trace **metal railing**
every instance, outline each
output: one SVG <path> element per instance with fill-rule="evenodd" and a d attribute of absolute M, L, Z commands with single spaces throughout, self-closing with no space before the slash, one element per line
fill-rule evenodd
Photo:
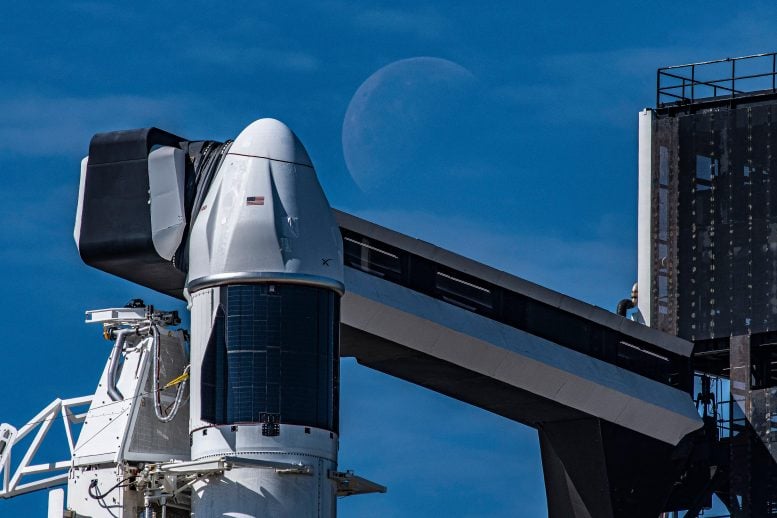
<path fill-rule="evenodd" d="M 733 58 L 728 58 L 696 63 L 664 67 L 657 69 L 657 85 L 656 104 L 658 108 L 677 105 L 692 105 L 696 103 L 732 99 L 747 95 L 777 93 L 777 52 L 772 52 Z"/>

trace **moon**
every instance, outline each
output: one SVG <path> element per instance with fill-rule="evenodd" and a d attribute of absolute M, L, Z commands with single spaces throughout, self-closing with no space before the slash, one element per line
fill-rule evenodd
<path fill-rule="evenodd" d="M 472 147 L 467 141 L 473 118 L 478 82 L 471 72 L 457 63 L 444 59 L 432 57 L 415 57 L 394 62 L 381 68 L 368 77 L 356 91 L 349 104 L 343 121 L 342 136 L 343 153 L 346 165 L 353 179 L 363 192 L 387 190 L 408 182 L 430 186 L 435 181 L 455 172 L 470 157 L 464 156 Z"/>

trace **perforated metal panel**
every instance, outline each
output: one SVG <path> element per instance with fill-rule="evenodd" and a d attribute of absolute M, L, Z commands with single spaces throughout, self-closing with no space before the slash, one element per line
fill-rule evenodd
<path fill-rule="evenodd" d="M 154 409 L 151 368 L 149 367 L 136 420 L 128 450 L 124 457 L 128 459 L 145 460 L 163 455 L 165 459 L 175 458 L 188 459 L 190 453 L 188 439 L 189 412 L 188 399 L 189 388 L 185 388 L 184 399 L 187 403 L 182 404 L 175 418 L 167 423 L 160 423 L 156 417 Z M 161 387 L 184 372 L 188 360 L 181 343 L 176 335 L 161 335 L 160 340 L 160 366 L 159 371 Z M 176 386 L 162 391 L 161 398 L 164 405 L 171 405 L 175 397 Z"/>

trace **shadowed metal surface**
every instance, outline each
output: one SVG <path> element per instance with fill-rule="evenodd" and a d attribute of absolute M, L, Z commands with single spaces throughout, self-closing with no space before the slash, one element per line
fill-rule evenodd
<path fill-rule="evenodd" d="M 346 293 L 342 302 L 342 332 L 341 355 L 355 357 L 360 363 L 534 427 L 543 423 L 591 417 L 596 417 L 666 443 L 675 444 L 702 424 L 689 393 L 662 382 L 657 381 L 481 314 L 476 310 L 419 292 L 392 281 L 372 269 L 347 266 L 345 274 Z M 355 231 L 402 250 L 410 250 L 445 266 L 488 281 L 496 281 L 564 313 L 586 319 L 593 324 L 619 330 L 620 336 L 642 340 L 656 350 L 686 358 L 690 352 L 690 343 L 645 327 L 594 307 L 422 242 L 342 213 L 337 214 L 343 232 Z"/>

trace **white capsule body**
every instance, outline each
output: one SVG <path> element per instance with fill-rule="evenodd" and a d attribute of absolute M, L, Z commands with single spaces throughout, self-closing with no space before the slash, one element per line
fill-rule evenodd
<path fill-rule="evenodd" d="M 189 267 L 187 286 L 189 292 L 234 281 L 273 280 L 324 286 L 343 292 L 342 242 L 338 227 L 306 151 L 295 135 L 282 123 L 273 119 L 261 119 L 248 126 L 234 141 L 194 221 L 191 233 Z"/>
<path fill-rule="evenodd" d="M 286 125 L 271 119 L 262 119 L 247 127 L 232 144 L 196 217 L 191 233 L 187 287 L 191 304 L 191 460 L 228 457 L 234 468 L 198 483 L 193 487 L 192 516 L 228 516 L 245 518 L 262 516 L 327 517 L 336 515 L 336 484 L 328 475 L 337 468 L 338 433 L 339 299 L 343 289 L 342 243 L 339 230 L 304 147 Z"/>

